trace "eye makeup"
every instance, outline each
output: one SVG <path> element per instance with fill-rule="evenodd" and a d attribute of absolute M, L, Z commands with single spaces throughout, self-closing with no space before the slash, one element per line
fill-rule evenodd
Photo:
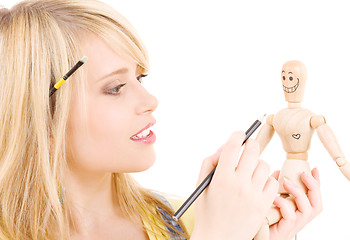
<path fill-rule="evenodd" d="M 117 84 L 121 82 L 120 80 L 115 80 L 111 83 L 107 84 L 107 86 L 102 89 L 103 93 L 107 94 L 108 95 L 119 95 L 120 93 L 120 91 L 126 84 L 127 83 Z M 136 77 L 137 81 L 141 83 L 143 82 L 143 78 L 147 76 L 148 75 L 142 74 L 140 74 L 140 75 Z"/>
<path fill-rule="evenodd" d="M 105 90 L 104 91 L 106 94 L 111 95 L 118 95 L 120 93 L 120 89 L 126 85 L 126 83 L 122 84 L 120 84 L 115 87 L 110 89 L 108 88 Z"/>

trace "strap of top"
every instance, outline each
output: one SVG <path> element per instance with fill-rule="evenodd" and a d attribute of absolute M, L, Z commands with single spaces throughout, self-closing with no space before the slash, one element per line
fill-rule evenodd
<path fill-rule="evenodd" d="M 169 234 L 168 236 L 161 236 L 154 234 L 151 232 L 147 232 L 148 235 L 150 240 L 188 240 L 186 239 L 181 237 L 177 235 L 177 234 L 174 230 L 167 226 L 164 226 L 164 230 L 166 229 Z M 183 232 L 183 231 L 179 224 L 163 209 L 158 206 L 155 206 L 155 211 L 158 212 L 162 219 L 167 223 L 172 226 L 177 230 L 181 232 Z M 146 219 L 149 221 L 143 221 L 144 224 L 147 229 L 150 229 L 155 232 L 159 232 L 149 224 L 147 223 L 152 222 L 153 222 L 161 226 L 163 224 L 153 218 L 154 219 Z M 171 208 L 173 208 L 171 204 L 169 202 L 165 197 L 158 194 L 156 194 L 157 198 L 167 205 Z"/>

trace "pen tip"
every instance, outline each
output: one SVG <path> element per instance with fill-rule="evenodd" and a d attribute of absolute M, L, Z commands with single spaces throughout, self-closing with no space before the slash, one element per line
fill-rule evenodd
<path fill-rule="evenodd" d="M 265 118 L 267 114 L 266 113 L 258 119 L 260 120 L 258 121 L 262 122 Z"/>
<path fill-rule="evenodd" d="M 83 58 L 79 61 L 83 63 L 84 63 L 89 59 L 87 58 L 89 57 L 86 56 L 82 57 Z"/>

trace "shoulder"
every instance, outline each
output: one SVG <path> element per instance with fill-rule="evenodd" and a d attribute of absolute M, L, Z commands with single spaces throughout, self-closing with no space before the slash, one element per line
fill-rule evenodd
<path fill-rule="evenodd" d="M 326 120 L 324 116 L 320 115 L 316 115 L 312 116 L 310 123 L 311 127 L 315 129 L 316 129 L 321 126 L 325 124 L 326 124 Z"/>
<path fill-rule="evenodd" d="M 273 126 L 274 114 L 270 114 L 272 115 L 268 115 L 266 119 L 266 124 L 271 125 L 269 126 Z"/>

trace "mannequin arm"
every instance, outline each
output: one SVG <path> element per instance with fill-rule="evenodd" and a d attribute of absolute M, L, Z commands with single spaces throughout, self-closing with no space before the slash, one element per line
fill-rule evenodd
<path fill-rule="evenodd" d="M 338 166 L 340 170 L 346 178 L 350 181 L 350 163 L 346 161 L 345 157 L 341 149 L 333 132 L 326 122 L 325 118 L 322 116 L 313 116 L 311 119 L 311 127 L 315 129 L 316 129 L 319 138 L 322 143 L 331 156 Z"/>
<path fill-rule="evenodd" d="M 263 125 L 256 138 L 256 142 L 257 140 L 260 146 L 260 154 L 262 153 L 272 138 L 274 134 L 275 131 L 273 127 L 273 121 L 274 115 L 269 115 L 266 120 L 266 123 Z"/>

